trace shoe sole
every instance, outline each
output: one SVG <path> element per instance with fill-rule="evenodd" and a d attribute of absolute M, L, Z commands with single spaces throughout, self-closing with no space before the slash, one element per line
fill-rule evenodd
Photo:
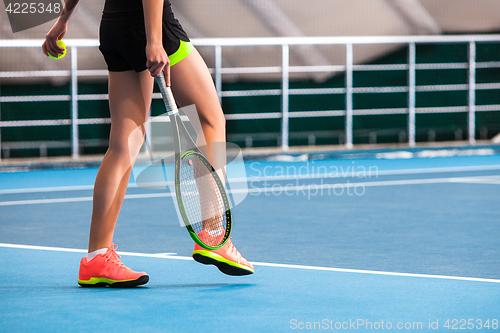
<path fill-rule="evenodd" d="M 229 264 L 200 254 L 198 253 L 193 254 L 193 259 L 198 262 L 207 265 L 214 265 L 223 273 L 227 275 L 234 276 L 241 276 L 253 274 L 253 271 L 235 266 Z"/>
<path fill-rule="evenodd" d="M 78 283 L 81 287 L 90 288 L 108 287 L 115 288 L 130 288 L 145 284 L 149 281 L 149 277 L 148 275 L 144 275 L 139 278 L 135 280 L 122 281 L 112 282 L 101 282 L 90 284 L 85 283 L 81 283 L 79 279 Z"/>

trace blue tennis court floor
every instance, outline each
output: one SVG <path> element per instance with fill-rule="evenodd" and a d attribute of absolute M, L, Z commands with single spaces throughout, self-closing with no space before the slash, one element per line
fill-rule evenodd
<path fill-rule="evenodd" d="M 234 220 L 233 241 L 243 255 L 255 264 L 255 274 L 247 277 L 231 277 L 221 274 L 215 267 L 201 265 L 190 259 L 193 244 L 186 232 L 179 224 L 171 197 L 164 191 L 139 188 L 131 181 L 118 222 L 114 240 L 125 264 L 134 269 L 148 272 L 151 281 L 143 287 L 130 290 L 84 289 L 77 285 L 79 259 L 85 254 L 91 211 L 92 184 L 98 168 L 0 172 L 0 332 L 87 332 L 91 331 L 160 332 L 276 332 L 301 330 L 374 331 L 389 329 L 408 332 L 423 331 L 448 331 L 461 328 L 470 331 L 497 330 L 500 313 L 500 206 L 500 156 L 494 150 L 482 154 L 444 154 L 424 155 L 386 154 L 363 157 L 322 158 L 294 156 L 249 160 L 246 164 L 249 192 L 244 201 L 233 209 Z"/>

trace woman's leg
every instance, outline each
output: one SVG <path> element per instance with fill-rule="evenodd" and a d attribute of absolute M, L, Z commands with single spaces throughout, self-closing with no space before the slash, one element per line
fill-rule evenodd
<path fill-rule="evenodd" d="M 215 150 L 211 143 L 219 142 L 221 143 L 225 142 L 225 120 L 220 103 L 218 99 L 213 81 L 205 63 L 195 48 L 188 56 L 178 63 L 171 67 L 171 75 L 172 89 L 179 106 L 186 106 L 195 104 L 199 117 L 208 149 L 204 153 L 208 153 L 211 158 L 213 165 L 218 169 L 225 165 L 225 154 Z M 219 270 L 228 275 L 246 275 L 254 273 L 254 268 L 234 247 L 231 240 L 228 240 L 226 244 L 219 249 L 210 251 L 202 248 L 196 243 L 193 253 L 193 258 L 197 261 L 204 264 L 212 264 L 218 267 Z"/>
<path fill-rule="evenodd" d="M 141 126 L 146 122 L 150 107 L 153 87 L 153 79 L 148 70 L 138 73 L 131 71 L 109 73 L 109 102 L 111 117 L 111 126 L 109 147 L 102 162 L 97 175 L 94 188 L 93 208 L 88 250 L 90 252 L 111 246 L 116 223 L 126 191 L 133 164 L 143 141 L 143 135 L 137 136 L 137 127 Z M 130 141 L 131 136 L 136 139 Z"/>
<path fill-rule="evenodd" d="M 215 88 L 212 78 L 204 61 L 195 48 L 188 56 L 178 63 L 171 67 L 171 75 L 172 89 L 177 103 L 182 107 L 195 104 L 197 110 L 205 139 L 207 143 L 207 147 L 208 151 L 203 151 L 205 147 L 200 147 L 203 152 L 209 156 L 216 168 L 222 167 L 219 161 L 214 161 L 210 147 L 210 143 L 226 141 L 225 132 L 225 119 Z"/>

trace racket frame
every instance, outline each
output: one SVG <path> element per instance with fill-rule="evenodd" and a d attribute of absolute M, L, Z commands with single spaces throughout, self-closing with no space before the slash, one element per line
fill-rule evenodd
<path fill-rule="evenodd" d="M 232 217 L 228 197 L 224 185 L 215 169 L 196 145 L 183 123 L 181 119 L 170 87 L 167 87 L 163 73 L 155 79 L 158 85 L 171 123 L 174 140 L 175 150 L 175 187 L 176 197 L 180 214 L 187 229 L 191 237 L 197 244 L 206 249 L 211 250 L 215 250 L 221 248 L 229 239 L 232 227 Z M 180 175 L 182 160 L 192 155 L 196 155 L 199 160 L 202 161 L 212 175 L 221 194 L 226 216 L 226 227 L 224 236 L 222 242 L 216 246 L 210 246 L 201 241 L 192 227 L 184 207 L 184 203 L 182 199 L 181 192 Z M 181 140 L 181 134 L 191 148 L 182 153 Z"/>

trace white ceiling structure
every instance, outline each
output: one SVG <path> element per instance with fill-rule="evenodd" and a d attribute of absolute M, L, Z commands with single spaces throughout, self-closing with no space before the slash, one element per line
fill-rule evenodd
<path fill-rule="evenodd" d="M 500 31 L 500 0 L 297 0 L 171 0 L 177 17 L 191 38 L 210 37 L 259 37 L 282 36 L 362 36 L 385 35 L 432 35 L 444 33 L 471 33 Z M 0 49 L 0 71 L 69 69 L 69 59 L 54 61 L 46 58 L 39 49 Z M 234 48 L 223 48 L 223 66 L 275 66 L 280 64 L 281 55 L 279 47 Z M 81 1 L 70 25 L 66 38 L 97 38 L 101 12 L 104 0 Z M 329 65 L 344 64 L 345 52 L 342 46 L 304 46 L 291 48 L 291 65 Z M 0 4 L 0 39 L 43 38 L 54 22 L 48 23 L 22 32 L 12 33 L 5 10 Z M 354 63 L 362 63 L 381 56 L 398 46 L 391 45 L 354 46 Z M 93 48 L 79 51 L 79 69 L 102 69 L 106 68 L 99 51 Z M 209 65 L 213 66 L 213 48 L 199 48 Z M 320 80 L 325 77 L 314 77 Z"/>

